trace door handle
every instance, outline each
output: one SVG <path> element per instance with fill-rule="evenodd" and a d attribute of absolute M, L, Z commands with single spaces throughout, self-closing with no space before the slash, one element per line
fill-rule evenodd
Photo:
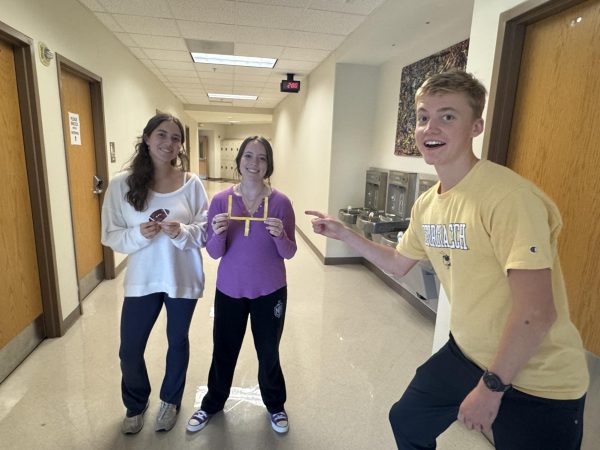
<path fill-rule="evenodd" d="M 103 191 L 103 183 L 104 183 L 102 179 L 96 175 L 94 175 L 93 178 L 93 186 L 92 190 L 93 194 L 100 195 Z"/>

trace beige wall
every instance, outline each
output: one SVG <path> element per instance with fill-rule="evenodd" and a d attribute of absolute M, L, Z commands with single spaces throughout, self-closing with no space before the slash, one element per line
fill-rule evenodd
<path fill-rule="evenodd" d="M 135 142 L 147 121 L 158 109 L 178 115 L 190 128 L 192 159 L 197 164 L 197 123 L 185 115 L 181 102 L 170 93 L 149 70 L 131 54 L 90 12 L 75 0 L 48 1 L 44 0 L 2 0 L 0 20 L 33 39 L 36 47 L 39 41 L 43 41 L 53 50 L 102 78 L 107 141 L 115 142 L 117 162 L 108 164 L 111 176 L 121 168 L 130 156 Z M 78 301 L 74 246 L 71 231 L 70 207 L 67 180 L 56 63 L 52 61 L 49 67 L 44 66 L 37 60 L 36 72 L 39 89 L 44 144 L 46 156 L 50 203 L 62 313 L 65 318 L 78 307 Z M 117 264 L 123 259 L 122 255 L 117 255 Z"/>
<path fill-rule="evenodd" d="M 333 109 L 333 95 L 335 84 L 335 63 L 332 56 L 326 60 L 305 79 L 300 93 L 287 96 L 275 110 L 273 117 L 274 131 L 273 143 L 277 150 L 277 169 L 273 177 L 273 185 L 290 197 L 295 209 L 297 225 L 304 234 L 311 235 L 312 229 L 309 219 L 303 214 L 303 210 L 311 208 L 327 212 L 330 186 L 331 168 L 331 152 Z M 322 254 L 326 253 L 326 239 L 316 237 L 312 242 Z"/>

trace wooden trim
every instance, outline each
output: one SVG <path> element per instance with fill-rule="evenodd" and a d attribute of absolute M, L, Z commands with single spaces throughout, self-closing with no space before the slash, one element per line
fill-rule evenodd
<path fill-rule="evenodd" d="M 362 257 L 325 257 L 323 263 L 325 265 L 337 265 L 358 264 L 364 264 L 365 259 Z"/>
<path fill-rule="evenodd" d="M 586 0 L 552 0 L 541 5 L 531 4 L 527 10 L 527 5 L 520 5 L 507 11 L 500 16 L 498 42 L 502 43 L 500 49 L 496 52 L 486 120 L 490 125 L 489 131 L 484 138 L 484 146 L 483 157 L 502 165 L 506 165 L 519 74 L 526 27 L 530 24 L 544 19 L 585 1 Z"/>
<path fill-rule="evenodd" d="M 43 313 L 43 320 L 46 337 L 57 337 L 61 335 L 62 314 L 56 264 L 56 256 L 53 238 L 46 164 L 44 144 L 42 133 L 41 113 L 35 63 L 36 47 L 32 39 L 0 21 L 0 38 L 14 45 L 15 65 L 22 124 L 25 156 L 27 164 L 32 215 L 36 246 Z"/>
<path fill-rule="evenodd" d="M 312 250 L 322 263 L 324 263 L 325 259 L 324 255 L 320 252 L 318 248 L 311 242 L 303 231 L 297 226 L 295 228 L 296 233 L 301 236 L 301 237 L 306 243 L 309 247 Z"/>
<path fill-rule="evenodd" d="M 115 269 L 115 276 L 118 276 L 127 266 L 128 258 L 126 257 Z"/>
<path fill-rule="evenodd" d="M 73 310 L 62 323 L 61 326 L 61 336 L 65 336 L 64 335 L 83 314 L 80 307 L 78 307 Z"/>

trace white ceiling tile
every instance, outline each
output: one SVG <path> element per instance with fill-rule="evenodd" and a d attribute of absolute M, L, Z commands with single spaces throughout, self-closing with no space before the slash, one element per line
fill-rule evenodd
<path fill-rule="evenodd" d="M 239 66 L 234 67 L 234 72 L 237 74 L 245 74 L 254 77 L 268 77 L 272 74 L 272 69 L 264 68 L 249 67 Z"/>
<path fill-rule="evenodd" d="M 301 17 L 297 27 L 298 30 L 321 33 L 348 35 L 357 28 L 360 23 L 364 20 L 363 16 L 324 11 L 308 10 Z"/>
<path fill-rule="evenodd" d="M 241 25 L 259 27 L 283 29 L 291 30 L 296 28 L 296 26 L 303 10 L 298 8 L 265 5 L 244 3 L 238 3 L 237 12 L 237 24 Z"/>
<path fill-rule="evenodd" d="M 129 34 L 117 32 L 113 34 L 117 35 L 116 36 L 122 43 L 128 47 L 138 47 L 138 44 L 133 40 Z"/>
<path fill-rule="evenodd" d="M 147 59 L 148 57 L 144 52 L 143 50 L 137 47 L 129 47 L 129 50 L 139 59 Z"/>
<path fill-rule="evenodd" d="M 220 65 L 209 64 L 201 63 L 194 63 L 195 70 L 199 73 L 205 72 L 222 73 L 234 73 L 234 66 Z"/>
<path fill-rule="evenodd" d="M 235 33 L 235 42 L 260 44 L 267 45 L 287 46 L 290 38 L 290 31 L 281 29 L 257 27 L 241 26 L 237 26 Z"/>
<path fill-rule="evenodd" d="M 200 90 L 179 89 L 179 92 L 183 95 L 187 97 L 202 97 L 206 96 L 206 92 L 204 89 Z"/>
<path fill-rule="evenodd" d="M 236 5 L 234 1 L 218 0 L 168 0 L 169 5 L 174 17 L 180 19 L 185 19 L 210 23 L 231 24 L 235 24 L 235 7 Z"/>
<path fill-rule="evenodd" d="M 179 36 L 180 34 L 175 20 L 170 19 L 137 16 L 129 15 L 121 15 L 115 14 L 113 16 L 115 20 L 122 28 L 124 30 L 130 33 L 145 34 L 160 36 Z"/>
<path fill-rule="evenodd" d="M 163 75 L 168 76 L 173 75 L 188 76 L 196 76 L 196 71 L 192 69 L 171 69 L 165 68 L 160 70 Z"/>
<path fill-rule="evenodd" d="M 337 49 L 346 38 L 347 36 L 321 33 L 312 33 L 301 31 L 294 31 L 290 36 L 288 46 L 293 47 L 318 49 L 331 51 Z"/>
<path fill-rule="evenodd" d="M 255 76 L 244 74 L 236 74 L 234 79 L 236 82 L 239 81 L 246 81 L 244 82 L 259 84 L 259 83 L 263 85 L 269 81 L 270 77 L 259 76 Z"/>
<path fill-rule="evenodd" d="M 183 38 L 179 37 L 155 36 L 143 34 L 129 34 L 130 38 L 136 43 L 135 46 L 152 49 L 174 50 L 187 51 L 187 47 Z"/>
<path fill-rule="evenodd" d="M 105 9 L 95 0 L 80 0 L 78 1 L 92 11 L 97 12 L 105 12 Z"/>
<path fill-rule="evenodd" d="M 190 53 L 186 51 L 159 50 L 156 49 L 143 49 L 149 58 L 154 60 L 173 61 L 179 61 L 181 62 L 192 61 Z"/>
<path fill-rule="evenodd" d="M 234 86 L 232 92 L 237 95 L 253 95 L 257 96 L 261 93 L 261 88 L 244 87 L 240 87 Z"/>
<path fill-rule="evenodd" d="M 235 55 L 240 56 L 264 57 L 267 58 L 279 58 L 281 55 L 284 48 L 280 46 L 264 45 L 251 44 L 235 43 L 234 52 Z"/>
<path fill-rule="evenodd" d="M 207 92 L 212 93 L 220 93 L 231 94 L 233 87 L 232 85 L 223 84 L 219 83 L 211 83 L 207 82 L 203 84 Z"/>
<path fill-rule="evenodd" d="M 264 87 L 267 82 L 265 81 L 258 81 L 241 79 L 241 80 L 236 78 L 234 81 L 234 86 L 239 87 L 247 87 L 260 88 Z"/>
<path fill-rule="evenodd" d="M 234 25 L 211 23 L 207 23 L 184 20 L 177 20 L 177 24 L 181 32 L 182 37 L 186 38 L 203 40 L 226 41 L 232 41 L 237 29 Z"/>
<path fill-rule="evenodd" d="M 312 0 L 310 4 L 310 9 L 323 10 L 328 11 L 349 13 L 354 14 L 358 14 L 366 16 L 370 14 L 375 9 L 385 2 L 385 0 L 357 0 L 353 1 L 341 0 Z"/>
<path fill-rule="evenodd" d="M 185 85 L 189 84 L 190 85 L 196 84 L 201 80 L 196 76 L 192 77 L 180 76 L 167 76 L 167 78 L 170 82 Z"/>
<path fill-rule="evenodd" d="M 202 102 L 207 101 L 207 99 L 206 95 L 202 96 L 198 96 L 185 95 L 184 98 L 185 98 L 184 103 L 189 104 L 202 104 Z"/>
<path fill-rule="evenodd" d="M 150 59 L 144 58 L 139 60 L 141 61 L 141 62 L 153 71 L 159 71 L 159 70 L 155 64 Z"/>
<path fill-rule="evenodd" d="M 165 2 L 161 0 L 97 0 L 103 5 L 105 9 L 111 13 L 120 14 L 128 14 L 142 16 L 162 17 L 169 18 L 171 17 L 169 9 Z"/>
<path fill-rule="evenodd" d="M 286 73 L 290 72 L 293 73 L 298 72 L 304 74 L 306 74 L 313 70 L 318 64 L 314 62 L 288 60 L 287 60 L 280 59 L 275 68 L 277 72 Z"/>
<path fill-rule="evenodd" d="M 115 32 L 121 32 L 125 31 L 115 19 L 111 14 L 105 13 L 96 12 L 95 15 L 110 31 Z"/>
<path fill-rule="evenodd" d="M 253 101 L 245 100 L 234 100 L 233 102 L 233 106 L 250 107 L 254 107 L 256 102 L 257 101 L 251 100 Z"/>
<path fill-rule="evenodd" d="M 305 61 L 320 62 L 326 58 L 330 53 L 329 51 L 325 50 L 308 49 L 287 47 L 283 52 L 281 56 L 282 59 L 298 60 Z"/>
<path fill-rule="evenodd" d="M 204 72 L 200 72 L 202 73 L 198 73 L 199 77 L 203 80 L 226 80 L 231 81 L 235 78 L 233 73 L 224 73 Z"/>
<path fill-rule="evenodd" d="M 187 62 L 171 61 L 165 61 L 157 60 L 153 62 L 156 67 L 163 69 L 163 68 L 170 69 L 180 69 L 187 70 L 194 69 L 194 63 L 191 61 Z"/>

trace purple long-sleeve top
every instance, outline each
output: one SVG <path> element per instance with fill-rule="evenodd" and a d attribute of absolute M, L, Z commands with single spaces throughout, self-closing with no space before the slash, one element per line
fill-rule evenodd
<path fill-rule="evenodd" d="M 217 274 L 217 289 L 230 297 L 252 299 L 272 293 L 286 285 L 286 271 L 284 261 L 293 257 L 297 249 L 295 238 L 295 216 L 290 200 L 282 193 L 273 189 L 268 199 L 268 217 L 283 220 L 284 232 L 281 237 L 274 237 L 268 231 L 263 221 L 250 221 L 248 236 L 244 236 L 245 220 L 230 220 L 227 232 L 216 235 L 209 224 L 206 250 L 213 259 L 221 258 Z M 232 206 L 231 217 L 249 217 L 246 209 L 240 196 L 234 194 L 232 186 L 214 196 L 211 202 L 208 213 L 208 221 L 210 225 L 215 215 L 228 212 L 228 197 L 232 197 Z M 252 217 L 260 218 L 264 217 L 265 205 L 264 200 Z"/>

